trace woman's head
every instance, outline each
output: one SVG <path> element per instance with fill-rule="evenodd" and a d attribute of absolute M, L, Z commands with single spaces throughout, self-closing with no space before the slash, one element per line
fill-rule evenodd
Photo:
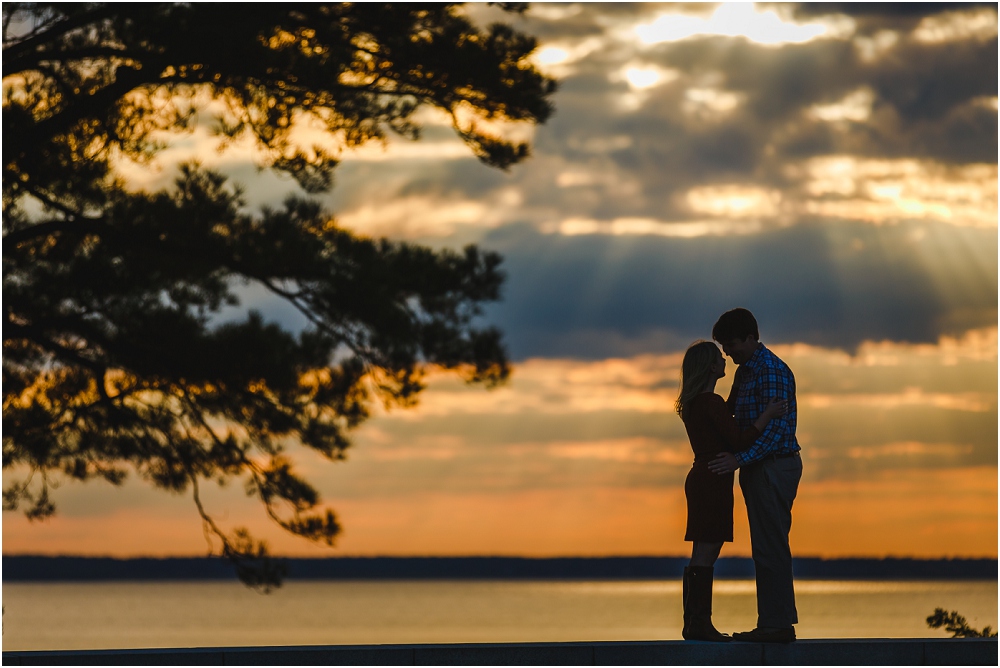
<path fill-rule="evenodd" d="M 680 391 L 675 404 L 675 409 L 682 418 L 685 405 L 694 397 L 703 391 L 724 374 L 725 362 L 722 354 L 716 344 L 710 341 L 700 341 L 691 345 L 685 353 L 682 363 L 681 372 Z"/>

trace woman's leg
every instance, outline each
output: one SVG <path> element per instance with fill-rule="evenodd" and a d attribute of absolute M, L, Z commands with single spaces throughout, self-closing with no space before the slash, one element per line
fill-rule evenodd
<path fill-rule="evenodd" d="M 685 639 L 721 642 L 733 640 L 728 635 L 720 633 L 712 624 L 712 594 L 714 574 L 714 565 L 722 548 L 723 542 L 708 542 L 694 541 L 690 565 L 684 569 L 683 587 L 684 623 L 682 635 Z"/>
<path fill-rule="evenodd" d="M 711 542 L 693 541 L 692 554 L 689 566 L 709 567 L 713 567 L 722 549 L 723 542 Z"/>

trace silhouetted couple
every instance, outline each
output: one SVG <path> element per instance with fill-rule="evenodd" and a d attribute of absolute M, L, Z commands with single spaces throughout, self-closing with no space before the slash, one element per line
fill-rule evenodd
<path fill-rule="evenodd" d="M 789 541 L 792 506 L 802 471 L 796 434 L 795 378 L 787 365 L 760 342 L 757 321 L 749 310 L 739 308 L 724 312 L 713 328 L 712 337 L 738 366 L 727 401 L 714 392 L 717 381 L 725 375 L 726 360 L 713 341 L 696 342 L 686 351 L 682 364 L 681 389 L 675 406 L 685 426 L 696 459 L 685 484 L 688 512 L 685 540 L 693 542 L 691 560 L 683 575 L 684 639 L 716 641 L 794 642 L 794 626 L 797 622 Z M 733 482 L 736 468 L 747 509 L 756 579 L 758 621 L 756 629 L 730 636 L 717 631 L 711 621 L 714 566 L 724 542 L 733 541 Z"/>

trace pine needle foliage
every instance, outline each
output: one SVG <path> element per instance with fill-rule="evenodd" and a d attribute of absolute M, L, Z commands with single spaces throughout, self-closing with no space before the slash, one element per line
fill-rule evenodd
<path fill-rule="evenodd" d="M 960 615 L 957 611 L 947 611 L 942 608 L 935 608 L 934 613 L 926 619 L 928 626 L 935 629 L 943 627 L 945 631 L 951 633 L 953 638 L 979 638 L 998 637 L 998 632 L 994 632 L 991 626 L 986 626 L 981 631 L 971 627 L 964 616 Z"/>
<path fill-rule="evenodd" d="M 509 365 L 498 329 L 476 325 L 484 303 L 500 298 L 500 256 L 470 246 L 460 252 L 360 237 L 340 227 L 312 200 L 290 196 L 281 206 L 249 213 L 240 191 L 221 175 L 193 164 L 182 166 L 173 187 L 154 192 L 130 189 L 119 166 L 152 161 L 173 138 L 191 132 L 211 110 L 223 149 L 237 141 L 253 143 L 262 167 L 291 175 L 307 194 L 330 189 L 334 170 L 344 152 L 393 133 L 415 140 L 421 135 L 414 113 L 423 106 L 439 109 L 481 162 L 504 170 L 528 155 L 528 145 L 507 140 L 495 129 L 509 122 L 542 123 L 549 117 L 554 84 L 527 61 L 536 41 L 502 23 L 477 28 L 456 5 L 408 3 L 12 3 L 3 4 L 3 507 L 41 521 L 57 511 L 52 489 L 62 479 L 101 479 L 118 486 L 130 473 L 163 490 L 192 495 L 212 550 L 233 561 L 242 580 L 265 591 L 281 583 L 282 567 L 244 528 L 228 532 L 218 525 L 199 493 L 205 484 L 239 480 L 274 522 L 293 534 L 331 546 L 342 529 L 333 510 L 322 506 L 317 490 L 293 470 L 296 449 L 307 448 L 332 461 L 344 459 L 351 431 L 369 417 L 374 401 L 398 407 L 414 405 L 428 368 L 454 370 L 471 382 L 492 386 L 508 378 Z M 289 302 L 309 324 L 303 331 L 291 331 L 252 312 L 243 319 L 219 324 L 222 311 L 238 304 L 239 285 L 253 285 Z M 296 129 L 323 130 L 323 145 L 304 145 Z"/>

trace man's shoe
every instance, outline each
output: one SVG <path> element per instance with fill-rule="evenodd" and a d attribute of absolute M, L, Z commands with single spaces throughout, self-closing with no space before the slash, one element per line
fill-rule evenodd
<path fill-rule="evenodd" d="M 788 628 L 757 628 L 748 632 L 738 632 L 733 634 L 733 640 L 744 642 L 785 643 L 790 643 L 796 640 L 794 628 L 790 627 Z"/>

